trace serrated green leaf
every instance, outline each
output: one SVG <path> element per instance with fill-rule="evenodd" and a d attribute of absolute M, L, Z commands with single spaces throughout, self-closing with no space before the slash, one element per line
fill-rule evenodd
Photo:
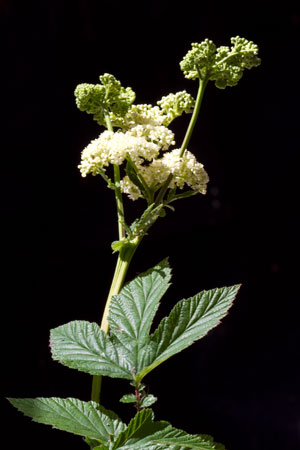
<path fill-rule="evenodd" d="M 154 267 L 139 276 L 123 288 L 119 295 L 113 297 L 110 308 L 109 321 L 111 332 L 111 336 L 106 335 L 97 324 L 84 321 L 74 321 L 50 331 L 50 345 L 53 359 L 58 361 L 67 366 L 94 375 L 103 375 L 133 380 L 138 363 L 140 349 L 149 341 L 149 332 L 153 318 L 157 310 L 161 298 L 169 286 L 170 269 L 166 258 Z"/>
<path fill-rule="evenodd" d="M 220 288 L 201 292 L 195 296 L 186 300 L 182 300 L 175 305 L 169 316 L 163 319 L 157 329 L 151 337 L 150 343 L 144 347 L 140 355 L 138 370 L 136 377 L 137 380 L 141 380 L 144 376 L 168 358 L 184 349 L 207 334 L 207 332 L 219 324 L 220 320 L 226 315 L 228 310 L 231 306 L 240 286 L 236 286 Z"/>
<path fill-rule="evenodd" d="M 113 448 L 112 450 L 120 448 L 130 439 L 134 437 L 133 436 L 137 434 L 140 429 L 148 422 L 152 422 L 153 414 L 152 410 L 148 409 L 146 410 L 145 408 L 145 410 L 138 412 L 135 417 L 131 420 L 128 426 L 124 431 L 119 434 L 118 438 L 114 443 Z"/>
<path fill-rule="evenodd" d="M 108 319 L 112 337 L 127 348 L 129 345 L 133 354 L 133 361 L 134 367 L 138 367 L 139 352 L 149 340 L 149 333 L 153 319 L 158 308 L 160 300 L 170 285 L 171 271 L 166 258 L 154 267 L 139 276 L 129 283 L 125 285 L 119 294 L 113 297 L 110 306 L 109 315 Z"/>
<path fill-rule="evenodd" d="M 112 435 L 117 436 L 126 429 L 126 425 L 122 423 L 117 415 L 94 402 L 85 402 L 72 398 L 63 399 L 54 397 L 52 398 L 44 398 L 40 397 L 35 399 L 27 398 L 23 399 L 9 398 L 10 403 L 25 415 L 32 418 L 36 422 L 51 425 L 55 428 L 92 439 L 98 440 L 102 443 L 106 443 L 110 440 Z"/>
<path fill-rule="evenodd" d="M 209 436 L 205 435 L 190 435 L 181 430 L 172 429 L 166 436 L 165 438 L 154 439 L 152 442 L 155 444 L 159 444 L 168 446 L 167 448 L 173 448 L 169 446 L 178 446 L 185 449 L 211 450 L 226 450 L 222 444 L 214 442 L 213 438 Z"/>
<path fill-rule="evenodd" d="M 125 403 L 136 403 L 137 401 L 137 397 L 133 394 L 126 394 L 121 397 L 120 402 Z"/>
<path fill-rule="evenodd" d="M 154 450 L 154 445 L 151 440 L 153 436 L 161 436 L 161 432 L 170 427 L 169 423 L 164 421 L 156 422 L 152 421 L 154 417 L 152 409 L 144 409 L 136 414 L 136 415 L 130 422 L 127 429 L 120 433 L 111 450 L 120 449 L 124 450 L 149 449 Z"/>
<path fill-rule="evenodd" d="M 131 370 L 133 366 L 129 353 L 124 346 L 115 346 L 110 339 L 100 328 L 96 323 L 91 323 L 84 321 L 74 321 L 67 324 L 51 330 L 50 337 L 50 345 L 53 359 L 58 361 L 64 365 L 93 375 L 106 375 L 112 377 L 131 379 L 133 378 Z"/>
<path fill-rule="evenodd" d="M 210 436 L 202 435 L 191 435 L 181 430 L 175 428 L 165 421 L 161 421 L 155 422 L 153 412 L 148 409 L 139 412 L 130 422 L 127 429 L 120 433 L 113 445 L 111 450 L 138 450 L 142 449 L 153 450 L 161 450 L 165 449 L 180 450 L 186 450 L 192 448 L 200 450 L 225 450 L 224 446 L 214 442 Z"/>

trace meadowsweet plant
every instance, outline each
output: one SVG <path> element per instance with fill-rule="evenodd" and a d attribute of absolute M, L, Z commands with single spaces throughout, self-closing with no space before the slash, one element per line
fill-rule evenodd
<path fill-rule="evenodd" d="M 226 448 L 206 435 L 192 435 L 174 427 L 168 422 L 154 419 L 154 412 L 150 407 L 158 400 L 145 388 L 146 375 L 168 359 L 204 336 L 226 315 L 239 289 L 239 285 L 203 291 L 187 299 L 180 300 L 153 332 L 151 325 L 161 299 L 170 284 L 171 272 L 167 258 L 129 282 L 124 284 L 129 265 L 135 252 L 152 225 L 170 209 L 174 210 L 174 201 L 198 194 L 205 194 L 209 179 L 204 167 L 188 148 L 191 136 L 196 123 L 207 83 L 212 80 L 219 89 L 237 85 L 245 70 L 259 65 L 258 47 L 252 42 L 238 36 L 231 39 L 231 47 L 223 46 L 217 48 L 211 40 L 195 43 L 181 61 L 180 67 L 187 79 L 198 80 L 198 91 L 196 99 L 184 90 L 164 96 L 156 105 L 135 103 L 135 92 L 129 87 L 124 87 L 112 74 L 101 75 L 99 84 L 79 84 L 75 91 L 76 104 L 80 110 L 92 115 L 101 128 L 100 135 L 83 149 L 79 166 L 82 177 L 93 175 L 102 177 L 108 188 L 114 191 L 118 226 L 118 237 L 112 244 L 112 249 L 118 256 L 114 275 L 100 326 L 80 319 L 51 330 L 50 345 L 53 359 L 70 368 L 93 375 L 91 401 L 83 401 L 73 398 L 8 399 L 14 406 L 35 421 L 82 436 L 86 444 L 93 450 L 182 449 L 222 450 Z M 100 403 L 101 382 L 103 376 L 127 379 L 129 391 L 119 401 L 134 404 L 137 412 L 127 425 L 113 412 Z M 191 118 L 181 147 L 176 147 L 174 132 L 168 127 L 183 114 L 190 114 Z M 143 201 L 145 206 L 144 212 L 130 224 L 126 221 L 123 201 L 124 195 L 133 201 Z"/>

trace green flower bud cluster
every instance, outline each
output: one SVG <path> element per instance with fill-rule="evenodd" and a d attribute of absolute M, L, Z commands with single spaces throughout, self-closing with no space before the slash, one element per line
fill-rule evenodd
<path fill-rule="evenodd" d="M 195 105 L 195 101 L 193 97 L 185 91 L 181 91 L 174 94 L 172 93 L 164 97 L 156 103 L 159 106 L 153 106 L 150 104 L 133 104 L 125 115 L 121 117 L 111 112 L 109 115 L 112 126 L 120 128 L 124 130 L 128 130 L 137 125 L 147 125 L 158 126 L 162 125 L 166 127 L 176 118 L 180 116 L 184 113 L 191 113 Z"/>
<path fill-rule="evenodd" d="M 184 73 L 185 77 L 189 79 L 195 79 L 199 77 L 204 80 L 208 75 L 210 70 L 214 63 L 215 59 L 216 45 L 210 40 L 206 38 L 203 42 L 199 43 L 192 43 L 192 49 L 187 53 L 183 59 L 180 64 L 181 69 Z"/>
<path fill-rule="evenodd" d="M 121 83 L 112 75 L 107 73 L 99 77 L 102 84 L 90 84 L 84 83 L 77 86 L 75 90 L 76 104 L 80 110 L 93 115 L 93 119 L 100 125 L 106 125 L 105 116 L 111 112 L 117 117 L 124 117 L 135 99 L 135 92 L 129 87 L 125 88 L 121 86 Z"/>
<path fill-rule="evenodd" d="M 193 43 L 192 48 L 181 61 L 180 66 L 183 71 L 186 78 L 192 79 L 199 78 L 204 81 L 211 80 L 215 81 L 216 87 L 223 89 L 229 86 L 235 86 L 242 77 L 244 69 L 249 69 L 260 65 L 261 61 L 257 56 L 258 52 L 258 48 L 256 44 L 243 38 L 236 36 L 231 39 L 231 48 L 227 46 L 216 47 L 212 41 L 207 39 L 201 43 Z"/>
<path fill-rule="evenodd" d="M 167 96 L 163 96 L 161 100 L 157 102 L 161 109 L 164 116 L 163 125 L 167 126 L 177 117 L 181 116 L 183 112 L 187 113 L 191 113 L 195 105 L 195 101 L 193 97 L 185 91 L 180 91 L 175 94 L 170 94 Z"/>

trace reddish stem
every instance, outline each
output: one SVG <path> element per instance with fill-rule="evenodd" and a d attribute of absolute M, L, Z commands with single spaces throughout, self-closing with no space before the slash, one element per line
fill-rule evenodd
<path fill-rule="evenodd" d="M 136 407 L 139 412 L 140 409 L 141 398 L 140 395 L 139 388 L 138 384 L 136 384 L 135 393 L 137 400 Z"/>

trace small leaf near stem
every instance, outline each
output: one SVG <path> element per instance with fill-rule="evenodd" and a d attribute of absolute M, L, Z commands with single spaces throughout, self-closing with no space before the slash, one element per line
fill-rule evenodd
<path fill-rule="evenodd" d="M 125 394 L 125 396 L 124 394 L 120 400 L 120 402 L 125 403 L 134 403 L 136 402 L 136 398 L 135 394 Z"/>
<path fill-rule="evenodd" d="M 147 394 L 149 395 L 145 395 L 141 402 L 141 408 L 147 408 L 153 404 L 157 401 L 157 400 L 158 399 L 151 394 Z"/>
<path fill-rule="evenodd" d="M 145 390 L 145 385 L 139 381 L 135 381 L 135 407 L 139 413 L 142 409 L 147 408 L 157 401 L 157 400 L 158 399 L 151 394 L 147 394 Z"/>

